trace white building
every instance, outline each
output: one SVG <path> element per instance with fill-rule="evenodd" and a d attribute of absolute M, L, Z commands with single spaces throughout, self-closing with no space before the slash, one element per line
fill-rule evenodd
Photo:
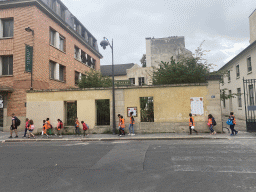
<path fill-rule="evenodd" d="M 255 106 L 255 89 L 256 83 L 255 85 L 253 81 L 248 84 L 243 84 L 243 79 L 256 79 L 256 26 L 256 10 L 249 16 L 250 28 L 250 45 L 241 52 L 221 68 L 218 71 L 227 73 L 223 77 L 224 82 L 220 84 L 221 91 L 225 89 L 225 93 L 230 95 L 235 93 L 239 95 L 234 98 L 232 98 L 222 101 L 222 113 L 227 116 L 232 110 L 237 118 L 246 119 L 245 107 L 247 107 L 247 116 L 252 111 L 248 110 L 248 106 Z"/>

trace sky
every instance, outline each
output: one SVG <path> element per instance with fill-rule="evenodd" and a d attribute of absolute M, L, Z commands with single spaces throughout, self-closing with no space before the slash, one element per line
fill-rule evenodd
<path fill-rule="evenodd" d="M 208 62 L 216 65 L 213 70 L 217 70 L 224 65 L 249 45 L 250 34 L 249 27 L 249 17 L 256 8 L 256 0 L 61 0 L 76 18 L 87 28 L 98 41 L 99 51 L 103 56 L 101 60 L 101 65 L 112 65 L 112 59 L 111 48 L 107 47 L 105 51 L 100 45 L 101 40 L 106 36 L 111 43 L 113 38 L 114 46 L 113 45 L 114 54 L 114 64 L 136 63 L 140 65 L 140 60 L 146 52 L 146 43 L 145 38 L 149 37 L 160 38 L 172 36 L 185 36 L 185 47 L 194 53 L 195 49 L 203 42 L 202 49 L 208 51 L 204 57 Z"/>

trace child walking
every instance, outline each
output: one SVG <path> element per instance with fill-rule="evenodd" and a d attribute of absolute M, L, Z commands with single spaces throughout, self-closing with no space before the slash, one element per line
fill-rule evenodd
<path fill-rule="evenodd" d="M 46 121 L 46 120 L 43 120 L 43 131 L 42 136 L 45 135 L 48 137 L 50 136 L 47 134 L 47 132 L 48 127 Z"/>
<path fill-rule="evenodd" d="M 80 124 L 78 118 L 76 118 L 75 125 L 75 130 L 77 135 L 79 135 L 80 134 L 79 125 Z"/>
<path fill-rule="evenodd" d="M 207 125 L 208 125 L 211 132 L 211 134 L 215 134 L 216 136 L 216 130 L 215 132 L 213 128 L 213 124 L 212 121 L 213 117 L 210 113 L 208 116 L 208 121 Z"/>
<path fill-rule="evenodd" d="M 232 132 L 230 136 L 232 136 L 237 135 L 238 131 L 236 131 L 234 127 L 235 127 L 236 123 L 236 120 L 233 112 L 230 112 L 230 114 L 229 118 L 233 123 L 233 125 L 230 125 L 230 128 Z"/>
<path fill-rule="evenodd" d="M 87 125 L 83 122 L 85 121 L 81 121 L 82 127 L 83 125 L 83 130 L 84 136 L 85 138 L 85 134 L 86 132 L 88 129 Z M 90 134 L 86 134 L 88 136 Z"/>
<path fill-rule="evenodd" d="M 123 116 L 120 116 L 120 120 L 119 131 L 119 135 L 117 136 L 123 136 L 121 135 L 125 136 L 125 131 L 124 130 L 125 126 L 125 122 L 124 121 Z"/>
<path fill-rule="evenodd" d="M 194 129 L 195 123 L 194 118 L 193 118 L 191 113 L 189 113 L 189 117 L 190 117 L 189 121 L 189 125 L 190 135 L 192 135 L 192 130 L 197 133 L 196 134 L 198 134 L 198 133 L 199 132 Z"/>
<path fill-rule="evenodd" d="M 29 134 L 28 138 L 30 138 L 32 135 L 34 139 L 36 138 L 34 134 L 32 133 L 34 129 L 34 124 L 32 118 L 29 122 L 30 126 L 29 124 Z"/>
<path fill-rule="evenodd" d="M 58 121 L 57 126 L 57 134 L 55 134 L 57 137 L 58 133 L 60 136 L 58 137 L 62 137 L 61 133 L 62 133 L 63 126 L 63 122 L 59 119 L 57 119 L 57 123 Z"/>

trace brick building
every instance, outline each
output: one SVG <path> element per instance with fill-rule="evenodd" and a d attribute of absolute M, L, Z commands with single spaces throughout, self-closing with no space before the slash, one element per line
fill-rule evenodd
<path fill-rule="evenodd" d="M 33 90 L 44 89 L 64 89 L 73 87 L 77 87 L 76 83 L 83 73 L 91 69 L 100 70 L 100 60 L 102 56 L 99 52 L 96 38 L 82 25 L 60 0 L 1 0 L 0 3 L 0 128 L 8 132 L 11 121 L 11 114 L 15 113 L 23 123 L 26 117 L 26 91 L 31 88 L 31 75 L 30 66 L 26 66 L 30 57 L 33 61 L 32 86 Z M 33 46 L 33 56 L 29 57 L 26 50 L 30 50 Z M 19 127 L 23 129 L 23 124 Z"/>

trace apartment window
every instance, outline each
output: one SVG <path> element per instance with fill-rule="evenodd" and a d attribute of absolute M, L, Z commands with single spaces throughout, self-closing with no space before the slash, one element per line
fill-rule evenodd
<path fill-rule="evenodd" d="M 81 50 L 81 60 L 85 65 L 87 61 L 86 54 L 85 52 Z"/>
<path fill-rule="evenodd" d="M 91 56 L 87 55 L 87 59 L 88 63 L 87 63 L 90 68 L 92 64 L 92 60 Z"/>
<path fill-rule="evenodd" d="M 144 77 L 139 77 L 138 79 L 139 83 L 139 87 L 140 86 L 144 85 Z"/>
<path fill-rule="evenodd" d="M 252 71 L 251 58 L 252 57 L 248 57 L 247 60 L 247 65 L 248 73 Z"/>
<path fill-rule="evenodd" d="M 131 85 L 135 85 L 135 78 L 129 78 L 129 79 L 131 83 Z"/>
<path fill-rule="evenodd" d="M 59 80 L 60 81 L 65 82 L 65 69 L 66 67 L 55 62 L 51 61 L 50 62 L 50 78 L 55 80 Z"/>
<path fill-rule="evenodd" d="M 80 60 L 79 48 L 75 46 L 74 50 L 75 52 L 75 56 L 74 54 L 75 59 Z"/>
<path fill-rule="evenodd" d="M 238 103 L 238 107 L 242 107 L 242 103 L 241 92 L 241 88 L 237 88 L 237 95 Z"/>
<path fill-rule="evenodd" d="M 223 101 L 223 108 L 226 108 L 226 103 L 224 98 Z"/>
<path fill-rule="evenodd" d="M 239 64 L 238 66 L 237 64 L 236 69 L 236 77 L 239 78 L 240 76 Z"/>
<path fill-rule="evenodd" d="M 250 101 L 249 99 L 250 105 L 250 106 L 254 106 L 254 96 L 253 85 L 249 85 L 249 97 Z"/>
<path fill-rule="evenodd" d="M 228 82 L 230 82 L 231 81 L 230 70 L 228 72 Z"/>
<path fill-rule="evenodd" d="M 92 68 L 95 69 L 96 61 L 96 60 L 92 58 Z"/>
<path fill-rule="evenodd" d="M 59 49 L 64 52 L 65 52 L 65 38 L 61 36 L 59 36 L 60 41 L 59 42 Z"/>
<path fill-rule="evenodd" d="M 2 19 L 3 29 L 3 37 L 13 37 L 13 18 L 9 19 Z"/>
<path fill-rule="evenodd" d="M 75 72 L 75 85 L 78 85 L 80 78 L 80 73 L 76 71 Z"/>
<path fill-rule="evenodd" d="M 50 44 L 54 46 L 55 46 L 56 36 L 56 31 L 55 31 L 52 29 L 50 29 Z"/>
<path fill-rule="evenodd" d="M 55 73 L 56 69 L 55 70 L 56 66 L 56 63 L 51 61 L 50 62 L 50 77 L 51 79 L 55 79 L 55 75 L 56 77 Z"/>
<path fill-rule="evenodd" d="M 65 66 L 61 65 L 59 65 L 59 80 L 64 82 L 65 80 Z"/>
<path fill-rule="evenodd" d="M 13 56 L 3 56 L 1 57 L 2 63 L 2 74 L 0 75 L 13 75 Z"/>

